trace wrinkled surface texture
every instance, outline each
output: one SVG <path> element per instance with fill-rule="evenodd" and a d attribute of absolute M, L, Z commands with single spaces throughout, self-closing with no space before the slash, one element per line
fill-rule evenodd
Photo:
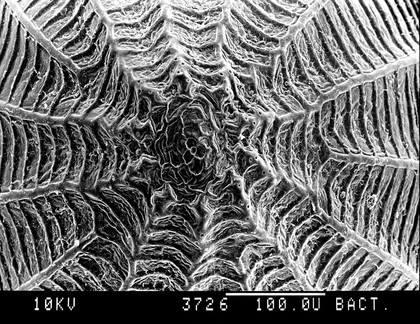
<path fill-rule="evenodd" d="M 0 290 L 15 290 L 419 290 L 419 122 L 417 101 L 419 96 L 419 2 L 415 0 L 159 0 L 0 0 Z"/>

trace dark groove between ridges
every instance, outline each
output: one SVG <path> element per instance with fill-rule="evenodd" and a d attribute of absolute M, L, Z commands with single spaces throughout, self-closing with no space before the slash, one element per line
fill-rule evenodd
<path fill-rule="evenodd" d="M 389 60 L 385 58 L 385 57 L 381 50 L 375 45 L 371 35 L 369 35 L 366 27 L 359 16 L 359 15 L 356 11 L 351 2 L 347 3 L 350 13 L 355 21 L 357 22 L 361 32 L 369 46 L 370 46 L 381 59 L 385 64 L 389 63 Z"/>
<path fill-rule="evenodd" d="M 348 110 L 348 106 L 345 110 L 345 116 L 349 119 L 344 123 L 339 125 L 346 133 L 345 140 L 349 141 L 350 147 L 343 142 L 338 134 L 334 131 L 337 118 L 337 108 L 340 101 L 334 101 L 325 106 L 321 109 L 321 113 L 328 113 L 328 108 L 334 117 L 330 118 L 330 124 L 327 134 L 323 133 L 328 145 L 335 155 L 345 154 L 349 156 L 365 155 L 367 161 L 371 159 L 377 163 L 384 159 L 384 162 L 392 165 L 411 168 L 416 168 L 419 162 L 411 157 L 419 150 L 414 148 L 410 138 L 412 135 L 414 126 L 412 122 L 403 122 L 402 118 L 405 111 L 414 113 L 411 107 L 411 100 L 407 100 L 404 104 L 399 100 L 400 96 L 396 90 L 406 82 L 410 82 L 410 79 L 406 80 L 413 66 L 411 66 L 389 75 L 396 78 L 402 73 L 403 78 L 397 87 L 398 78 L 392 85 L 387 82 L 384 87 L 384 91 L 380 91 L 378 88 L 383 82 L 385 78 L 381 78 L 374 82 L 368 84 L 372 86 L 373 106 L 372 117 L 365 118 L 362 118 L 361 114 L 364 110 L 366 103 L 363 95 L 365 92 L 364 87 L 359 94 L 359 100 L 356 106 L 356 110 L 351 116 Z M 353 136 L 354 132 L 352 129 L 353 121 L 357 122 L 359 128 L 365 135 L 365 141 L 369 147 L 372 147 L 375 154 L 372 156 L 367 152 L 358 152 L 362 147 Z M 375 126 L 375 136 L 367 135 L 366 122 L 371 118 Z M 335 141 L 339 143 L 344 152 L 336 151 L 337 148 L 332 145 L 334 142 L 329 143 L 332 133 Z M 383 112 L 386 124 L 384 125 L 379 122 L 378 109 Z M 372 142 L 378 142 L 381 147 L 373 147 Z M 403 151 L 403 143 L 405 139 L 410 143 L 405 146 Z M 390 138 L 384 134 L 384 132 L 390 132 Z M 350 99 L 351 92 L 344 95 Z M 353 118 L 354 115 L 359 115 L 359 118 Z M 416 115 L 407 117 L 409 120 Z M 378 108 L 378 102 L 383 104 Z M 349 99 L 345 101 L 350 105 Z M 384 139 L 391 142 L 386 143 Z M 410 91 L 407 96 L 410 96 Z"/>
<path fill-rule="evenodd" d="M 67 14 L 70 12 L 73 14 L 74 9 L 78 7 L 84 8 L 83 7 L 85 6 L 76 6 L 77 2 L 75 1 L 67 1 L 69 2 L 65 2 L 62 6 L 57 9 L 55 14 L 50 16 L 48 20 L 46 19 L 39 19 L 43 22 L 40 25 L 40 29 L 46 34 L 47 31 L 49 27 L 56 27 L 54 26 L 50 26 L 60 21 L 59 17 L 63 15 L 64 17 L 63 12 Z M 43 12 L 48 13 L 47 9 Z M 25 10 L 26 13 L 29 10 Z M 49 38 L 52 40 L 51 36 Z M 36 14 L 40 16 L 42 15 Z"/>
<path fill-rule="evenodd" d="M 66 242 L 65 237 L 71 239 L 70 245 L 63 245 L 62 249 L 55 254 L 51 254 L 53 250 L 49 253 L 52 257 L 51 265 L 44 270 L 45 266 L 41 272 L 35 271 L 34 276 L 29 282 L 23 284 L 19 289 L 25 289 L 33 287 L 62 267 L 65 262 L 83 250 L 82 247 L 86 246 L 84 253 L 89 253 L 86 257 L 92 253 L 98 253 L 90 249 L 90 243 L 97 235 L 104 238 L 108 245 L 114 246 L 117 250 L 124 251 L 125 258 L 136 253 L 128 246 L 135 241 L 137 246 L 141 245 L 142 234 L 140 228 L 144 226 L 137 222 L 141 219 L 134 210 L 129 211 L 130 207 L 133 202 L 129 202 L 131 198 L 126 199 L 114 192 L 113 200 L 109 195 L 112 191 L 107 190 L 107 196 L 102 196 L 102 199 L 108 203 L 102 202 L 89 193 L 83 197 L 77 194 L 76 196 L 66 194 L 65 199 L 62 194 L 57 195 L 53 193 L 48 194 L 48 201 L 53 215 L 58 215 L 57 209 L 63 201 L 66 205 L 67 211 L 73 216 L 74 226 L 70 226 L 58 217 L 58 225 L 60 238 Z M 104 250 L 103 257 L 96 256 L 98 262 L 114 262 L 108 257 L 117 257 L 117 255 L 109 254 Z M 129 236 L 133 239 L 121 240 L 119 236 L 128 238 L 128 234 L 131 228 L 133 230 Z M 122 213 L 132 218 L 127 223 L 127 219 L 121 218 Z M 125 275 L 123 270 L 121 280 L 121 285 L 129 273 Z M 50 235 L 51 231 L 45 227 L 44 230 L 45 235 Z M 38 212 L 45 217 L 44 212 L 39 209 L 45 207 L 38 206 Z M 50 240 L 50 247 L 54 246 L 55 240 Z M 91 221 L 86 223 L 84 219 L 92 217 Z M 109 207 L 107 214 L 103 212 Z M 79 231 L 72 233 L 72 229 Z M 115 271 L 120 271 L 118 266 Z M 84 215 L 80 214 L 84 209 Z M 93 267 L 91 271 L 97 271 Z M 100 246 L 105 247 L 102 242 Z M 33 227 L 28 227 L 31 231 Z M 43 257 L 42 252 L 39 256 Z M 134 231 L 137 227 L 138 231 Z M 93 228 L 94 232 L 90 232 Z"/>
<path fill-rule="evenodd" d="M 14 47 L 11 51 L 10 60 L 8 64 L 6 65 L 6 69 L 1 76 L 0 85 L 0 89 L 2 89 L 4 85 L 4 84 L 8 77 L 14 64 L 18 57 L 17 53 L 20 45 L 21 39 L 20 35 L 21 29 L 19 22 L 16 28 L 14 28 L 15 32 L 15 37 L 11 39 L 16 39 L 16 43 Z"/>
<path fill-rule="evenodd" d="M 396 34 L 397 36 L 398 34 L 399 33 L 395 33 L 392 29 L 396 25 L 399 30 L 400 34 L 404 39 L 405 43 L 414 51 L 413 44 L 410 44 L 405 36 L 401 31 L 401 24 L 390 24 L 383 10 L 379 9 L 377 3 L 373 3 L 373 7 L 372 10 L 376 10 L 379 14 L 381 19 L 385 26 L 395 45 L 399 48 L 405 53 L 407 54 L 407 50 L 402 47 L 404 46 L 401 42 L 401 40 L 397 40 Z M 395 15 L 395 14 L 392 10 L 390 15 Z M 395 16 L 393 17 L 395 20 Z"/>
<path fill-rule="evenodd" d="M 358 121 L 363 133 L 363 139 L 367 146 L 369 151 L 374 154 L 375 150 L 369 135 L 367 128 L 367 121 L 366 110 L 367 100 L 370 100 L 368 99 L 364 99 L 368 96 L 366 96 L 366 91 L 364 86 L 362 86 L 360 90 L 360 106 L 363 108 L 358 110 Z"/>
<path fill-rule="evenodd" d="M 330 23 L 328 24 L 331 29 L 332 34 L 338 36 L 338 42 L 339 50 L 343 52 L 346 59 L 353 68 L 355 72 L 359 73 L 361 72 L 357 72 L 360 67 L 356 67 L 356 62 L 351 59 L 351 55 L 347 50 L 349 47 L 344 44 L 340 36 L 337 31 L 335 26 L 332 22 L 330 14 L 330 10 L 327 9 L 328 5 L 326 8 L 322 9 L 323 14 Z M 356 50 L 374 70 L 378 68 L 365 54 L 359 46 L 357 41 L 354 40 L 352 43 Z M 389 63 L 382 54 L 380 50 L 376 48 L 369 38 L 366 32 L 362 26 L 360 26 L 362 32 L 365 36 L 365 40 L 370 44 L 370 47 L 374 49 L 376 54 L 386 63 Z M 338 8 L 338 4 L 333 4 L 337 11 L 338 15 L 338 19 L 342 24 L 346 25 L 347 23 L 343 16 L 341 9 L 342 8 Z M 384 22 L 378 22 L 370 16 L 370 10 L 369 12 L 366 6 L 362 6 L 365 10 L 367 15 L 371 18 L 371 21 L 375 21 L 374 27 L 378 30 Z M 323 47 L 326 52 L 330 51 L 330 55 L 327 57 L 334 59 L 335 56 L 329 48 L 329 42 L 324 41 Z M 316 17 L 311 20 L 320 30 L 319 21 L 318 23 L 319 17 Z M 400 59 L 400 55 L 396 56 L 393 51 L 389 48 L 387 48 L 389 52 L 394 55 L 394 59 Z M 337 59 L 335 59 L 337 66 L 345 73 L 342 69 L 345 65 L 338 63 Z M 350 11 L 354 17 L 354 9 L 349 2 Z M 396 46 L 398 46 L 394 48 L 401 47 L 400 43 L 395 41 Z M 322 33 L 319 37 L 322 43 L 323 39 L 323 36 Z M 305 34 L 305 29 L 301 30 L 301 34 Z M 318 58 L 314 58 L 315 64 L 316 64 Z M 350 37 L 354 38 L 350 30 Z M 311 83 L 311 78 L 306 81 Z M 410 52 L 407 52 L 405 54 L 409 56 Z M 412 50 L 415 51 L 416 47 L 412 48 Z M 411 47 L 414 44 L 410 43 Z M 384 21 L 388 24 L 387 20 Z M 330 84 L 333 85 L 334 81 Z M 308 47 L 312 48 L 312 45 Z M 299 89 L 301 86 L 299 84 Z M 293 89 L 294 87 L 290 87 Z"/>
<path fill-rule="evenodd" d="M 25 12 L 29 10 L 35 6 L 41 1 L 39 0 L 29 0 L 26 6 L 26 7 L 21 8 L 25 11 Z"/>
<path fill-rule="evenodd" d="M 51 9 L 55 4 L 56 6 L 57 1 L 53 1 L 55 0 L 48 2 L 47 5 L 43 7 L 39 10 L 33 15 L 32 15 L 31 19 L 36 20 Z M 28 9 L 31 9 L 27 7 L 25 11 L 28 12 Z"/>
<path fill-rule="evenodd" d="M 398 215 L 404 218 L 400 226 L 405 224 L 405 217 L 413 217 L 401 215 L 401 211 L 406 211 L 402 213 L 412 213 L 411 201 L 407 200 L 406 195 L 415 190 L 415 182 L 411 180 L 416 177 L 416 170 L 394 168 L 387 166 L 379 166 L 369 167 L 366 172 L 364 168 L 346 170 L 346 174 L 355 174 L 351 178 L 348 187 L 353 187 L 352 192 L 347 192 L 347 197 L 351 197 L 351 200 L 355 202 L 354 209 L 354 217 L 359 214 L 364 215 L 364 219 L 358 216 L 357 229 L 353 228 L 357 233 L 369 241 L 375 244 L 379 244 L 382 237 L 388 237 L 388 244 L 385 248 L 389 253 L 394 254 L 394 244 L 390 237 L 394 237 L 401 242 L 402 238 L 399 233 L 403 230 L 393 225 L 395 220 L 392 215 Z M 328 203 L 327 208 L 323 207 L 326 211 L 340 222 L 344 224 L 346 210 L 345 206 L 349 203 L 343 197 L 338 195 L 338 191 L 333 195 L 331 183 L 336 181 L 339 176 L 345 181 L 345 174 L 342 169 L 348 168 L 348 164 L 343 164 L 332 174 L 326 175 L 331 181 L 326 183 L 326 192 Z M 408 255 L 401 255 L 402 251 L 402 247 L 398 247 L 395 256 L 404 263 L 408 263 L 407 258 Z M 338 199 L 342 207 L 340 212 L 331 204 Z M 366 180 L 356 181 L 360 176 L 365 176 Z M 337 183 L 335 189 L 342 189 L 341 184 Z M 376 177 L 370 176 L 373 170 L 375 170 Z M 352 196 L 359 191 L 360 197 Z M 356 177 L 360 169 L 363 173 Z M 383 219 L 389 222 L 382 225 Z M 407 246 L 408 241 L 407 239 L 403 246 Z M 388 212 L 384 209 L 389 205 Z M 345 226 L 351 229 L 351 224 Z M 384 210 L 376 206 L 383 206 Z M 379 233 L 388 233 L 385 236 Z M 363 211 L 358 209 L 364 207 Z M 398 178 L 393 178 L 398 174 Z M 400 196 L 404 194 L 404 199 Z M 409 225 L 405 230 L 409 230 Z M 398 180 L 402 178 L 402 182 Z M 397 189 L 401 186 L 401 190 Z M 378 222 L 377 226 L 374 222 Z M 407 247 L 410 248 L 411 244 Z"/>
<path fill-rule="evenodd" d="M 405 6 L 401 6 L 401 4 L 400 2 L 396 2 L 396 5 L 399 12 L 400 12 L 407 27 L 407 29 L 410 29 L 410 34 L 415 35 L 416 35 L 416 30 L 415 26 L 412 26 L 412 21 L 415 19 L 410 19 L 408 16 L 407 7 Z M 417 37 L 417 43 L 418 41 L 418 35 Z"/>
<path fill-rule="evenodd" d="M 418 96 L 418 90 L 415 85 L 416 81 L 419 76 L 419 66 L 420 65 L 416 64 L 413 69 L 407 71 L 407 72 L 404 84 L 407 86 L 403 89 L 400 88 L 400 90 L 406 93 L 405 107 L 409 116 L 407 116 L 408 120 L 410 137 L 411 137 L 411 146 L 415 149 L 415 153 L 418 157 L 419 147 L 419 137 L 418 124 L 419 120 L 417 108 L 418 105 L 415 98 Z M 403 97 L 400 93 L 400 98 Z M 412 89 L 413 87 L 414 91 Z"/>
<path fill-rule="evenodd" d="M 2 157 L 0 171 L 2 175 L 1 191 L 0 196 L 3 201 L 32 194 L 36 194 L 51 185 L 57 188 L 63 188 L 68 185 L 81 188 L 95 187 L 97 182 L 102 180 L 109 181 L 113 175 L 120 177 L 124 175 L 128 169 L 138 164 L 142 154 L 146 153 L 146 147 L 140 144 L 140 140 L 130 134 L 129 129 L 107 131 L 101 126 L 97 124 L 78 126 L 72 123 L 65 123 L 52 126 L 42 123 L 31 124 L 28 120 L 15 117 L 3 112 L 0 117 L 3 140 L 0 150 Z M 119 155 L 114 151 L 120 147 L 131 154 L 125 157 Z M 121 158 L 125 159 L 122 164 L 116 164 Z M 105 145 L 110 145 L 111 151 Z M 30 137 L 31 142 L 27 142 Z M 25 168 L 25 163 L 29 163 Z"/>
<path fill-rule="evenodd" d="M 381 158 L 376 159 L 375 157 L 371 162 L 367 162 L 372 158 L 366 158 L 366 163 L 377 166 L 387 166 L 396 168 L 394 175 L 400 171 L 402 172 L 417 171 L 418 167 L 418 161 L 414 160 L 399 159 Z M 367 180 L 371 178 L 370 174 L 371 170 L 364 174 L 365 179 L 360 183 L 365 184 L 361 187 L 359 187 L 360 192 L 358 198 L 354 199 L 357 201 L 362 197 L 367 189 L 368 184 Z M 345 161 L 352 162 L 348 160 L 349 154 L 330 153 L 330 158 L 333 158 L 339 161 Z M 376 231 L 377 235 L 381 232 L 387 232 L 386 229 L 383 231 L 379 229 L 384 226 L 389 229 L 388 231 L 395 227 L 394 225 L 394 219 L 391 219 L 391 221 L 386 220 L 387 223 L 384 223 L 384 225 L 379 224 L 378 230 Z M 393 264 L 398 268 L 402 267 L 402 268 L 406 269 L 408 265 L 402 265 L 408 261 L 402 260 L 400 261 L 391 257 Z M 392 210 L 396 211 L 400 207 L 397 207 L 398 201 L 390 205 L 390 215 L 393 214 Z M 391 255 L 394 253 L 388 250 L 391 254 L 387 255 L 382 253 L 377 250 L 377 252 L 383 259 L 389 260 Z M 371 250 L 370 244 L 362 239 L 360 242 L 361 246 L 368 246 Z M 343 287 L 347 281 L 342 281 L 337 287 Z M 364 163 L 358 158 L 354 160 L 357 164 Z M 389 233 L 388 238 L 388 245 L 390 245 L 391 236 Z M 375 244 L 379 244 L 379 238 L 378 235 Z M 389 203 L 389 199 L 385 197 L 383 200 Z M 411 279 L 414 273 L 408 272 Z M 389 182 L 391 184 L 395 182 L 392 178 Z M 398 188 L 393 190 L 394 193 L 398 192 Z M 390 185 L 387 189 L 391 190 L 392 186 Z M 388 191 L 387 195 L 391 195 L 391 191 Z M 395 184 L 399 186 L 399 180 Z M 347 211 L 344 206 L 343 212 Z M 410 190 L 415 190 L 413 186 Z M 391 196 L 395 198 L 395 193 Z M 382 222 L 382 218 L 380 218 L 380 222 Z M 369 272 L 373 274 L 373 270 Z M 351 180 L 350 183 L 354 181 L 355 180 Z M 355 179 L 353 175 L 353 179 Z"/>
<path fill-rule="evenodd" d="M 216 197 L 208 200 L 207 204 L 212 208 L 208 211 L 213 215 L 209 217 L 202 230 L 204 235 L 201 241 L 205 250 L 199 260 L 192 275 L 195 280 L 191 289 L 212 289 L 222 290 L 227 289 L 242 290 L 246 289 L 245 282 L 245 276 L 240 270 L 242 261 L 240 261 L 241 256 L 250 244 L 265 242 L 262 236 L 255 236 L 255 226 L 247 216 L 248 213 L 243 206 L 232 200 L 228 205 L 226 200 L 229 196 L 229 189 L 222 190 L 224 181 L 214 187 Z M 216 192 L 222 188 L 218 199 Z M 233 197 L 237 196 L 233 192 Z"/>
<path fill-rule="evenodd" d="M 0 63 L 2 63 L 5 59 L 6 58 L 7 59 L 5 54 L 11 44 L 10 40 L 11 36 L 10 35 L 12 31 L 11 27 L 13 22 L 12 18 L 10 14 L 8 16 L 7 28 L 5 30 L 4 25 L 5 17 L 6 13 L 6 9 L 3 8 L 3 14 L 1 23 L 1 27 L 3 27 L 1 31 L 6 33 L 4 37 L 3 44 L 0 53 Z"/>
<path fill-rule="evenodd" d="M 354 35 L 351 27 L 346 20 L 343 15 L 343 13 L 336 3 L 332 2 L 334 6 L 339 18 L 341 23 L 349 33 L 348 37 L 349 37 L 351 43 L 356 49 L 358 53 L 362 57 L 364 61 L 368 63 L 371 68 L 374 69 L 377 67 L 375 65 L 363 51 L 358 42 L 355 35 Z M 366 41 L 366 36 L 365 39 Z"/>
<path fill-rule="evenodd" d="M 287 255 L 282 254 L 281 258 L 283 263 L 289 270 L 286 271 L 290 271 L 290 275 L 295 279 L 292 280 L 296 280 L 296 283 L 297 287 L 303 287 L 304 291 L 306 289 L 310 289 L 310 287 L 307 283 L 302 274 L 288 259 Z M 257 245 L 261 244 L 265 244 L 266 240 L 272 236 L 270 236 L 266 238 L 264 238 L 264 236 L 261 232 L 261 238 L 254 242 L 252 242 L 252 241 L 245 246 L 239 248 L 242 250 L 240 258 L 241 260 L 246 250 L 247 251 L 247 246 Z M 242 263 L 242 268 L 249 269 L 249 270 L 245 272 L 245 276 L 247 273 L 248 277 L 251 272 L 252 274 L 253 265 L 250 269 L 250 265 L 245 264 L 240 260 L 241 265 Z M 263 257 L 264 256 L 260 256 L 257 258 L 260 258 L 261 262 L 266 262 L 262 260 L 272 254 L 278 254 L 280 253 L 274 245 L 274 251 L 268 255 Z M 260 276 L 261 275 L 257 275 L 257 277 L 255 277 L 256 282 L 262 282 L 267 278 L 269 278 L 264 275 Z M 295 205 L 300 201 L 296 200 L 298 201 L 293 201 L 289 204 L 291 205 L 284 209 L 287 210 L 293 209 L 294 205 Z M 212 223 L 211 228 L 210 225 L 209 224 L 208 236 L 211 232 L 212 234 L 213 229 L 212 228 L 217 228 L 217 223 Z M 265 192 L 269 192 L 269 188 L 274 188 L 277 186 L 270 185 L 267 189 L 265 186 L 264 188 Z M 247 213 L 251 212 L 253 203 L 251 200 L 251 205 L 248 205 L 248 209 Z M 283 289 L 287 289 L 287 283 L 286 281 L 283 285 Z M 261 179 L 262 175 L 263 174 L 259 174 L 258 176 L 259 177 L 254 180 L 254 183 L 257 179 Z M 258 223 L 260 221 L 257 219 L 253 219 L 253 223 L 256 222 Z M 243 286 L 245 290 L 245 288 L 248 287 L 248 283 L 245 283 Z M 232 219 L 232 225 L 236 224 L 235 223 L 235 219 Z M 259 232 L 259 228 L 257 226 L 256 230 L 258 234 Z M 214 244 L 216 244 L 217 246 L 218 242 L 216 240 Z M 252 167 L 249 167 L 245 169 L 248 170 Z M 277 197 L 276 197 L 278 200 L 281 196 Z M 247 231 L 246 232 L 245 230 L 244 235 L 246 235 Z M 268 273 L 265 275 L 270 276 Z M 251 162 L 251 166 L 254 162 Z M 213 232 L 216 234 L 217 232 L 218 231 Z M 234 233 L 233 235 L 230 237 L 234 237 Z M 273 281 L 273 284 L 275 284 L 275 281 Z M 268 286 L 267 289 L 271 289 Z M 254 207 L 254 212 L 255 210 L 255 205 Z M 227 223 L 225 227 L 229 226 L 227 225 Z M 240 174 L 243 172 L 242 170 Z M 231 261 L 235 262 L 234 260 Z M 248 194 L 250 194 L 249 191 Z M 254 226 L 256 225 L 251 225 Z M 239 235 L 238 238 L 239 240 Z M 274 285 L 273 288 L 274 290 Z"/>
<path fill-rule="evenodd" d="M 383 36 L 382 38 L 381 28 L 377 20 L 373 17 L 371 12 L 368 9 L 364 1 L 360 1 L 360 5 L 362 8 L 365 15 L 371 20 L 374 31 L 378 38 L 381 42 L 384 48 L 396 59 L 397 57 L 391 49 Z"/>
<path fill-rule="evenodd" d="M 7 72 L 1 82 L 12 82 L 5 104 L 15 105 L 20 108 L 27 109 L 44 114 L 48 117 L 67 118 L 74 114 L 76 118 L 85 119 L 90 119 L 95 115 L 88 112 L 97 110 L 108 119 L 110 113 L 109 104 L 104 99 L 113 97 L 105 96 L 111 68 L 118 65 L 115 59 L 111 57 L 112 63 L 103 61 L 111 58 L 107 56 L 109 47 L 104 45 L 99 53 L 96 49 L 99 45 L 93 43 L 90 47 L 94 56 L 79 76 L 79 69 L 68 70 L 60 57 L 50 57 L 50 49 L 43 41 L 39 44 L 32 38 L 39 34 L 33 34 L 31 29 L 23 23 L 23 28 L 28 30 L 32 34 L 26 37 L 25 48 L 35 47 L 33 51 L 34 60 L 28 60 L 28 54 L 22 55 L 23 58 L 19 60 L 20 64 L 16 79 Z M 101 69 L 101 64 L 107 67 L 101 81 L 103 86 L 98 88 L 98 92 L 89 93 L 88 95 L 94 98 L 92 105 L 85 111 L 85 102 L 92 100 L 83 93 L 82 85 L 93 77 L 94 69 Z M 132 109 L 122 105 L 116 121 L 115 112 L 111 112 L 115 117 L 107 121 L 107 124 L 121 124 L 134 117 L 137 111 L 128 111 Z M 11 30 L 17 30 L 9 25 L 16 20 L 9 14 L 8 38 Z M 98 29 L 103 35 L 106 31 L 104 25 L 99 24 Z M 12 69 L 13 62 L 7 65 L 8 71 Z M 29 78 L 29 82 L 24 83 L 23 75 Z M 20 46 L 15 46 L 14 51 L 21 51 Z M 123 86 L 131 88 L 131 84 L 126 82 Z M 20 55 L 13 55 L 12 60 L 16 59 Z M 117 91 L 114 87 L 111 92 Z M 127 72 L 119 70 L 122 74 Z M 4 52 L 6 47 L 1 47 Z M 30 74 L 25 74 L 26 69 Z M 83 54 L 83 60 L 87 57 Z M 123 118 L 123 114 L 128 115 Z M 5 9 L 2 14 L 5 15 Z"/>
<path fill-rule="evenodd" d="M 8 7 L 12 10 L 14 14 L 24 27 L 28 30 L 30 34 L 34 37 L 40 42 L 41 42 L 43 47 L 45 47 L 48 52 L 73 71 L 78 71 L 78 69 L 70 59 L 66 56 L 57 50 L 49 40 L 44 36 L 40 30 L 35 27 L 33 22 L 30 19 L 23 11 L 19 4 L 13 1 L 9 0 L 5 0 Z"/>
<path fill-rule="evenodd" d="M 89 0 L 83 0 L 85 1 L 81 5 L 77 7 L 76 11 L 73 12 L 73 14 L 69 20 L 65 23 L 61 29 L 55 31 L 55 33 L 50 36 L 51 41 L 55 44 L 56 39 L 62 36 L 71 28 L 71 24 L 74 24 L 83 11 Z M 58 19 L 58 15 L 63 15 L 64 18 L 66 16 L 62 14 L 62 10 L 60 13 L 57 13 L 57 16 L 55 16 L 48 21 L 44 23 L 42 27 L 43 27 L 44 30 L 48 28 L 48 24 L 56 22 L 55 19 Z M 73 2 L 69 1 L 68 1 L 63 9 L 64 10 Z"/>
<path fill-rule="evenodd" d="M 91 38 L 87 33 L 90 24 L 95 16 L 94 12 L 91 13 L 85 21 L 84 19 L 80 30 L 77 31 L 74 36 L 63 45 L 56 46 L 60 44 L 54 43 L 54 39 L 60 34 L 70 33 L 74 33 L 73 29 L 65 30 L 63 29 L 70 26 L 66 25 L 56 31 L 51 41 L 55 46 L 59 47 L 63 54 L 67 56 L 80 68 L 84 68 L 98 60 L 94 49 L 99 48 L 97 40 L 101 31 L 104 31 L 98 19 L 99 24 Z M 45 5 L 34 12 L 25 10 L 29 17 L 40 27 L 45 31 L 46 24 L 39 26 L 37 19 L 54 9 L 54 3 L 50 2 Z M 71 2 L 67 2 L 64 9 L 72 11 L 76 8 L 82 10 L 80 14 L 84 13 L 90 6 L 87 2 L 84 6 L 74 3 L 72 7 L 68 7 Z M 72 53 L 66 51 L 66 48 L 77 45 L 77 43 L 82 44 L 84 40 L 87 40 L 88 46 L 80 46 L 81 50 Z M 67 16 L 63 14 L 61 18 L 65 18 Z M 86 59 L 87 56 L 90 59 Z"/>
<path fill-rule="evenodd" d="M 393 27 L 397 27 L 399 34 L 395 33 L 391 33 L 393 34 L 400 35 L 404 42 L 406 46 L 408 46 L 413 50 L 415 50 L 412 43 L 407 37 L 405 32 L 402 29 L 402 27 L 400 23 L 399 24 L 395 24 Z M 385 16 L 384 11 L 379 8 L 378 7 L 379 4 L 375 2 L 374 5 L 380 14 L 388 29 L 391 29 L 392 27 L 387 18 Z M 384 6 L 389 10 L 394 21 L 400 21 L 396 16 L 395 12 L 392 7 L 392 6 L 389 5 L 389 1 L 385 1 L 383 5 Z M 399 41 L 399 45 L 403 45 Z M 405 49 L 404 52 L 406 52 Z"/>
<path fill-rule="evenodd" d="M 328 28 L 330 28 L 331 32 L 335 37 L 341 51 L 343 51 L 346 59 L 357 72 L 360 73 L 362 69 L 358 65 L 354 60 L 348 49 L 348 48 L 340 35 L 340 33 L 338 33 L 337 28 L 333 22 L 329 13 L 324 7 L 321 11 L 321 12 L 326 18 L 326 20 L 328 24 Z"/>
<path fill-rule="evenodd" d="M 313 46 L 308 45 L 311 41 L 307 31 L 305 29 L 301 31 L 304 38 L 307 47 L 309 51 L 311 57 L 313 58 L 318 69 L 331 84 L 334 84 L 334 80 L 327 71 L 323 68 L 319 58 L 315 51 Z M 328 55 L 329 51 L 326 47 L 326 55 L 327 53 Z M 323 39 L 323 37 L 321 41 L 325 40 Z"/>
<path fill-rule="evenodd" d="M 95 43 L 91 43 L 87 49 L 83 42 L 86 31 L 91 23 L 92 24 L 95 17 L 95 13 L 91 12 L 87 19 L 83 21 L 81 32 L 77 33 L 60 46 L 64 52 L 74 60 L 78 60 L 77 59 L 82 53 L 86 53 L 89 49 Z M 97 32 L 93 35 L 95 42 L 98 36 Z M 81 49 L 77 48 L 77 45 L 80 45 Z M 71 48 L 76 48 L 73 52 Z"/>
<path fill-rule="evenodd" d="M 72 249 L 68 250 L 66 254 L 61 258 L 57 259 L 51 266 L 42 271 L 35 276 L 18 287 L 18 290 L 27 290 L 39 284 L 44 280 L 48 278 L 53 274 L 59 269 L 60 269 L 65 262 L 72 259 L 75 255 L 81 251 L 83 247 L 87 245 L 91 241 L 94 239 L 95 235 L 90 236 L 92 237 L 87 237 L 81 245 L 77 246 Z"/>
<path fill-rule="evenodd" d="M 143 244 L 135 251 L 133 268 L 129 278 L 124 285 L 128 290 L 153 290 L 158 288 L 153 285 L 162 285 L 161 289 L 175 290 L 188 289 L 190 285 L 190 281 L 189 277 L 194 263 L 201 253 L 201 246 L 198 240 L 198 233 L 200 224 L 199 213 L 194 206 L 167 201 L 162 210 L 157 213 L 150 210 L 149 212 L 156 215 L 144 224 L 145 228 L 145 232 L 142 236 Z"/>

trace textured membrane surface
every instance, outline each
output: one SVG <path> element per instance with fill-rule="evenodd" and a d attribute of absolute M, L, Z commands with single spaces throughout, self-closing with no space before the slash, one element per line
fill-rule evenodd
<path fill-rule="evenodd" d="M 419 2 L 415 0 L 147 0 L 0 0 L 0 290 L 414 290 L 419 290 L 419 116 Z"/>

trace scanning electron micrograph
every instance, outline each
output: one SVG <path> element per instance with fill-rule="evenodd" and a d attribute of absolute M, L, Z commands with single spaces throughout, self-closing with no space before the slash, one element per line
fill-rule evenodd
<path fill-rule="evenodd" d="M 0 290 L 115 291 L 123 290 L 202 291 L 270 291 L 419 290 L 419 0 L 0 0 Z"/>

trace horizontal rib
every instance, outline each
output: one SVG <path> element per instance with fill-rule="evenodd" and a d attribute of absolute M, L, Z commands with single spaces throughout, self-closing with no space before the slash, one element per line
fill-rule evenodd
<path fill-rule="evenodd" d="M 374 165 L 385 166 L 391 166 L 396 168 L 400 168 L 412 170 L 418 170 L 419 166 L 419 161 L 407 158 L 399 158 L 380 156 L 371 156 L 367 155 L 350 153 L 346 154 L 334 152 L 330 152 L 329 157 L 338 161 L 343 161 L 354 162 L 360 164 Z"/>

